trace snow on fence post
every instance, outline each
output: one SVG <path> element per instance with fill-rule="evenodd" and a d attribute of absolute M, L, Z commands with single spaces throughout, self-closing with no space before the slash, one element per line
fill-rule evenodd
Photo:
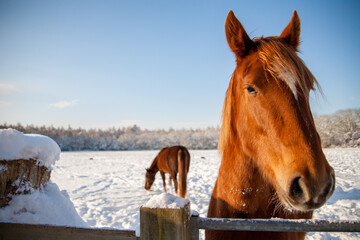
<path fill-rule="evenodd" d="M 190 240 L 190 201 L 186 199 L 180 198 L 167 193 L 163 193 L 150 199 L 149 202 L 140 208 L 140 240 L 158 240 L 162 239 L 183 240 Z"/>
<path fill-rule="evenodd" d="M 6 206 L 11 200 L 13 195 L 30 193 L 31 189 L 37 189 L 49 181 L 53 164 L 60 158 L 60 148 L 53 140 L 45 136 L 34 134 L 25 134 L 13 129 L 2 129 L 0 132 L 0 208 Z"/>

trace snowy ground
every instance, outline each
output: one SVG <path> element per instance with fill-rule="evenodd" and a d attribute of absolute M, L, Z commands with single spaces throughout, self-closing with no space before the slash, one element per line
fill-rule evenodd
<path fill-rule="evenodd" d="M 153 196 L 161 193 L 162 183 L 160 175 L 157 175 L 153 188 L 155 192 L 148 192 L 144 190 L 144 182 L 145 168 L 149 167 L 157 151 L 131 151 L 127 152 L 65 152 L 61 154 L 61 159 L 56 163 L 51 177 L 52 181 L 58 185 L 61 190 L 66 190 L 79 214 L 90 227 L 125 229 L 137 229 L 139 222 L 139 207 L 144 204 Z M 328 203 L 319 210 L 315 211 L 314 218 L 330 220 L 360 220 L 360 149 L 325 149 L 325 153 L 330 163 L 336 171 L 337 183 L 336 191 Z M 207 208 L 217 174 L 220 161 L 217 151 L 190 151 L 191 157 L 190 171 L 188 177 L 188 197 L 191 202 L 191 208 L 199 212 L 201 216 L 206 216 Z M 358 239 L 360 234 L 336 233 L 309 233 L 306 239 Z"/>

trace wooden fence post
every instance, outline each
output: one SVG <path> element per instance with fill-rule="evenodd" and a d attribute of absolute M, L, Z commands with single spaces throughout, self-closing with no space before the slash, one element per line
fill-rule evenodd
<path fill-rule="evenodd" d="M 199 240 L 199 214 L 197 212 L 193 212 L 195 213 L 192 213 L 191 220 L 191 240 Z"/>
<path fill-rule="evenodd" d="M 165 240 L 169 239 L 176 240 L 190 240 L 190 203 L 186 203 L 184 207 L 179 209 L 159 208 L 154 208 L 140 207 L 140 240 Z"/>

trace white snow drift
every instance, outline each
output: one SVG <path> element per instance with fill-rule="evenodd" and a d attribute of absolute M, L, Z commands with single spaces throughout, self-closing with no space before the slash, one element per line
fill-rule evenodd
<path fill-rule="evenodd" d="M 50 181 L 38 190 L 30 189 L 30 193 L 25 195 L 21 194 L 12 196 L 12 199 L 6 207 L 0 208 L 0 222 L 6 222 L 36 224 L 46 224 L 61 225 L 81 227 L 89 227 L 78 214 L 65 189 L 61 192 L 58 186 Z M 60 149 L 56 142 L 45 136 L 33 134 L 25 134 L 13 129 L 4 129 L 0 131 L 0 160 L 12 161 L 20 159 L 25 160 L 34 159 L 38 165 L 46 167 L 51 170 L 56 161 L 60 159 Z M 0 165 L 0 174 L 6 174 L 7 168 Z"/>
<path fill-rule="evenodd" d="M 40 166 L 44 166 L 51 170 L 51 166 L 55 164 L 56 161 L 60 159 L 60 149 L 57 143 L 50 138 L 46 136 L 35 134 L 24 134 L 14 129 L 2 129 L 0 132 L 0 160 L 6 160 L 8 161 L 21 159 L 25 160 L 32 159 L 36 160 Z"/>

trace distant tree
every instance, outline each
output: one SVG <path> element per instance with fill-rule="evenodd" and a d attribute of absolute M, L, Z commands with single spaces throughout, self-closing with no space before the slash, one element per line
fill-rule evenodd
<path fill-rule="evenodd" d="M 326 115 L 315 118 L 315 122 L 320 136 L 322 140 L 322 147 L 360 147 L 360 109 L 351 109 L 349 110 L 343 110 L 339 111 L 334 114 L 330 115 Z"/>

